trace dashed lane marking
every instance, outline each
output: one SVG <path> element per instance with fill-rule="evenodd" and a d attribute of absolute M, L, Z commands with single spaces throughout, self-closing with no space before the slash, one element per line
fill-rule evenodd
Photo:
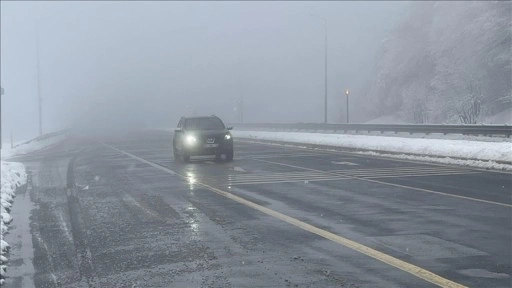
<path fill-rule="evenodd" d="M 225 197 L 248 207 L 250 207 L 267 215 L 283 221 L 309 232 L 320 236 L 346 247 L 354 250 L 387 264 L 397 268 L 410 274 L 426 281 L 441 287 L 454 287 L 461 288 L 466 286 L 460 284 L 440 276 L 423 268 L 404 261 L 349 239 L 319 228 L 261 205 L 255 203 L 233 194 L 214 187 L 202 182 L 196 181 L 194 185 L 200 186 L 217 194 Z M 117 151 L 162 171 L 178 176 L 187 181 L 188 177 L 177 173 L 171 169 L 159 165 L 124 151 L 120 150 L 115 147 L 103 143 L 104 146 Z"/>

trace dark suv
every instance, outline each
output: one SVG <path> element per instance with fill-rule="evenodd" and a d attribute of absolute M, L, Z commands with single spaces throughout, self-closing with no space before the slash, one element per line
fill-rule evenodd
<path fill-rule="evenodd" d="M 173 151 L 175 160 L 180 160 L 187 162 L 191 156 L 208 155 L 215 155 L 218 160 L 222 159 L 225 155 L 224 161 L 233 161 L 233 137 L 229 131 L 232 127 L 226 128 L 224 124 L 220 118 L 216 116 L 209 116 L 207 117 L 182 117 L 179 122 L 174 134 L 173 145 Z"/>

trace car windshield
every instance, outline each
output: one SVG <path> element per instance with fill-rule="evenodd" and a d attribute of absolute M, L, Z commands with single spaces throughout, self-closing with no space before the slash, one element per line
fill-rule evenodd
<path fill-rule="evenodd" d="M 185 129 L 190 130 L 221 130 L 225 128 L 224 124 L 219 120 L 221 119 L 210 117 L 212 118 L 195 118 L 187 119 L 185 123 Z"/>

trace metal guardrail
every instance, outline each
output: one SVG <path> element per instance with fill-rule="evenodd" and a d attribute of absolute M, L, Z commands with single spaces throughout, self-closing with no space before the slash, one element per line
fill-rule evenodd
<path fill-rule="evenodd" d="M 345 132 L 378 132 L 382 133 L 387 132 L 416 134 L 415 133 L 433 134 L 431 133 L 450 134 L 475 135 L 492 136 L 504 136 L 510 138 L 512 134 L 512 126 L 506 125 L 432 125 L 410 124 L 334 124 L 312 123 L 233 123 L 234 129 L 244 130 L 251 129 L 257 129 L 259 130 L 266 129 L 282 131 L 289 131 L 328 132 Z"/>
<path fill-rule="evenodd" d="M 14 147 L 16 147 L 34 142 L 41 141 L 50 138 L 55 137 L 60 135 L 65 134 L 69 132 L 66 128 L 65 130 L 60 130 L 58 131 L 45 134 L 44 134 L 33 139 L 28 140 L 24 142 L 16 144 Z"/>

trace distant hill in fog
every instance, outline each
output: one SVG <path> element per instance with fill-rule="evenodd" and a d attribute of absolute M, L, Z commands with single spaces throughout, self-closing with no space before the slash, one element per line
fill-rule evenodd
<path fill-rule="evenodd" d="M 512 108 L 511 21 L 512 3 L 508 2 L 412 2 L 409 15 L 393 29 L 389 36 L 382 44 L 375 70 L 365 97 L 368 104 L 366 113 L 374 118 L 389 115 L 398 115 L 403 122 L 410 123 L 481 123 L 490 117 Z"/>

